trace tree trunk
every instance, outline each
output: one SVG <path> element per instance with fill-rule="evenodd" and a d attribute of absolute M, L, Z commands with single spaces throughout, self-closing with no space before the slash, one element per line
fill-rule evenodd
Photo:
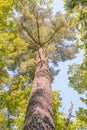
<path fill-rule="evenodd" d="M 45 57 L 45 56 L 44 52 L 42 48 L 40 48 L 38 52 L 38 55 L 36 60 L 37 64 L 35 74 L 34 80 L 29 102 L 28 106 L 25 120 L 24 125 L 24 126 L 23 130 L 55 130 L 55 128 L 53 118 L 52 102 L 51 85 L 51 80 L 49 71 Z"/>

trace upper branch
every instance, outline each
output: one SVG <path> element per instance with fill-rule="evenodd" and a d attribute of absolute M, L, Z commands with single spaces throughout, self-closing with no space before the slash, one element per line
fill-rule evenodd
<path fill-rule="evenodd" d="M 56 33 L 58 32 L 59 28 L 59 26 L 54 32 L 52 35 L 47 41 L 43 42 L 43 46 L 44 45 L 52 40 Z"/>
<path fill-rule="evenodd" d="M 27 29 L 23 24 L 22 22 L 21 24 L 24 29 L 34 42 L 34 43 L 38 45 L 38 42 L 36 40 Z"/>
<path fill-rule="evenodd" d="M 38 13 L 37 16 L 36 20 L 37 24 L 37 30 L 38 40 L 39 46 L 40 44 L 40 35 L 39 26 L 38 17 Z"/>

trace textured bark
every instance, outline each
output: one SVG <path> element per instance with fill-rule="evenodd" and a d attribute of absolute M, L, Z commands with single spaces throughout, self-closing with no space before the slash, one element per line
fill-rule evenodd
<path fill-rule="evenodd" d="M 45 56 L 44 52 L 42 48 L 40 48 L 38 52 L 37 60 L 36 58 L 37 64 L 35 74 L 34 80 L 29 102 L 28 106 L 25 120 L 24 125 L 24 126 L 23 130 L 55 130 L 55 128 L 53 118 L 52 104 L 51 87 L 51 82 L 49 70 L 47 64 L 45 57 Z"/>

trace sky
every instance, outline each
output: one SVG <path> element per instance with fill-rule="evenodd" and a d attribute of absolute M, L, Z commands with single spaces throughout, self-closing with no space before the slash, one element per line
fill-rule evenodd
<path fill-rule="evenodd" d="M 79 107 L 84 107 L 85 109 L 85 105 L 80 101 L 80 95 L 78 95 L 78 93 L 70 87 L 69 86 L 68 76 L 67 73 L 68 69 L 68 65 L 72 65 L 74 63 L 81 63 L 83 59 L 83 51 L 80 51 L 76 56 L 76 58 L 72 60 L 69 60 L 64 62 L 60 62 L 58 68 L 61 70 L 57 76 L 55 77 L 54 82 L 52 85 L 54 91 L 55 90 L 59 90 L 57 89 L 61 90 L 62 103 L 63 105 L 61 109 L 61 111 L 63 111 L 68 114 L 68 111 L 70 107 L 71 103 L 71 101 L 72 101 L 74 105 L 73 112 L 72 114 L 75 115 L 75 111 L 77 111 Z M 54 8 L 54 13 L 58 11 L 61 11 L 63 14 L 65 11 L 63 5 L 63 1 L 61 0 L 54 0 L 53 6 Z M 72 117 L 72 120 L 75 120 L 75 117 Z"/>
<path fill-rule="evenodd" d="M 53 7 L 54 7 L 53 11 L 55 12 L 60 11 L 63 13 L 65 13 L 63 0 L 54 0 Z"/>

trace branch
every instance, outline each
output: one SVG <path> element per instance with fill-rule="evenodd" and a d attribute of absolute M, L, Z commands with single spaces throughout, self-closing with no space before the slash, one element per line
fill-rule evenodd
<path fill-rule="evenodd" d="M 24 29 L 28 34 L 35 43 L 35 44 L 39 44 L 38 43 L 28 30 L 26 28 L 23 24 L 22 22 L 21 24 Z"/>
<path fill-rule="evenodd" d="M 40 44 L 40 33 L 39 28 L 38 17 L 38 13 L 37 16 L 36 20 L 37 24 L 37 30 L 38 40 L 39 46 Z"/>
<path fill-rule="evenodd" d="M 71 106 L 70 107 L 68 116 L 64 127 L 64 130 L 67 130 L 67 128 L 69 124 L 70 120 L 72 116 L 72 112 L 74 105 L 71 101 Z"/>
<path fill-rule="evenodd" d="M 59 28 L 60 27 L 58 27 L 49 39 L 42 44 L 44 45 L 52 40 L 55 34 L 58 32 Z"/>
<path fill-rule="evenodd" d="M 19 29 L 20 33 L 22 33 L 24 40 L 28 43 L 32 43 L 33 41 L 29 39 L 28 38 L 23 32 L 24 31 L 20 31 Z M 38 49 L 36 45 L 30 45 L 29 44 L 28 49 L 31 49 L 38 50 Z"/>

